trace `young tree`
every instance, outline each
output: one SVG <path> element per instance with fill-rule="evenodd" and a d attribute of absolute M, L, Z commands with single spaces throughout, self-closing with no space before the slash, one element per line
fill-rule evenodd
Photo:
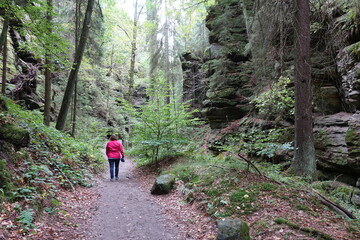
<path fill-rule="evenodd" d="M 63 130 L 65 126 L 66 119 L 70 104 L 71 99 L 71 95 L 72 95 L 74 91 L 75 81 L 79 71 L 88 36 L 90 27 L 91 17 L 93 11 L 95 0 L 88 0 L 87 7 L 84 20 L 81 34 L 79 43 L 71 71 L 70 72 L 68 80 L 63 99 L 58 117 L 56 125 L 56 129 Z"/>
<path fill-rule="evenodd" d="M 295 25 L 296 41 L 295 50 L 296 54 L 295 63 L 295 155 L 290 170 L 297 175 L 307 177 L 314 180 L 316 176 L 316 164 L 313 131 L 312 108 L 312 91 L 311 76 L 310 53 L 310 11 L 309 0 L 296 0 L 295 19 Z"/>
<path fill-rule="evenodd" d="M 188 143 L 188 135 L 185 130 L 195 125 L 196 121 L 192 116 L 192 112 L 188 110 L 188 106 L 180 101 L 173 101 L 170 103 L 166 103 L 165 101 L 169 87 L 167 81 L 161 78 L 155 80 L 155 85 L 153 89 L 148 89 L 149 101 L 145 104 L 135 108 L 128 106 L 126 112 L 133 116 L 133 133 L 136 150 L 140 152 L 141 158 L 137 160 L 143 164 L 150 164 L 154 163 L 157 166 L 161 157 L 162 156 L 174 154 L 178 150 L 180 146 Z"/>

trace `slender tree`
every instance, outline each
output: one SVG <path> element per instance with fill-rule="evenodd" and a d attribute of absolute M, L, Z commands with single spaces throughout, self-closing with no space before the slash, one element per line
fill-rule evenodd
<path fill-rule="evenodd" d="M 3 69 L 2 70 L 2 86 L 1 91 L 2 95 L 5 95 L 6 83 L 6 76 L 7 60 L 7 35 L 4 40 L 3 47 L 2 65 Z"/>
<path fill-rule="evenodd" d="M 168 86 L 171 86 L 170 67 L 170 60 L 169 41 L 169 28 L 168 9 L 168 2 L 169 1 L 165 0 L 164 4 L 165 6 L 165 16 L 164 33 L 165 47 L 164 58 L 165 62 L 164 71 Z M 166 103 L 170 104 L 170 94 L 171 96 L 170 90 L 171 92 L 170 87 L 167 95 L 166 98 Z"/>
<path fill-rule="evenodd" d="M 7 15 L 5 14 L 2 31 L 0 37 L 0 53 L 1 51 L 3 52 L 2 59 L 2 86 L 1 91 L 2 95 L 5 95 L 6 85 L 6 77 L 7 59 L 7 36 L 9 23 L 9 19 Z"/>
<path fill-rule="evenodd" d="M 154 1 L 148 0 L 146 1 L 147 9 L 147 17 L 148 21 L 152 23 L 152 27 L 151 27 L 147 37 L 148 43 L 148 47 L 150 55 L 149 73 L 151 89 L 155 87 L 157 71 L 159 66 L 159 62 L 162 45 L 162 43 L 159 44 L 157 37 L 158 32 L 159 18 L 158 19 L 159 5 L 160 5 L 158 1 Z"/>
<path fill-rule="evenodd" d="M 87 40 L 89 32 L 90 27 L 91 17 L 93 11 L 95 0 L 88 0 L 87 7 L 84 20 L 81 34 L 79 43 L 71 71 L 70 72 L 68 80 L 63 99 L 56 125 L 56 129 L 63 130 L 65 125 L 66 119 L 70 104 L 71 98 L 72 93 L 73 95 L 76 78 L 78 74 L 81 63 Z"/>
<path fill-rule="evenodd" d="M 9 24 L 9 18 L 6 16 L 5 15 L 4 19 L 2 31 L 0 37 L 0 52 L 2 49 L 4 44 L 7 37 L 8 28 Z"/>
<path fill-rule="evenodd" d="M 295 152 L 293 161 L 290 170 L 297 175 L 307 177 L 313 180 L 316 176 L 316 164 L 313 131 L 312 108 L 312 91 L 311 76 L 310 53 L 310 11 L 309 0 L 296 0 L 295 21 L 296 42 L 295 45 L 296 56 L 295 61 Z"/>
<path fill-rule="evenodd" d="M 76 131 L 76 123 L 77 109 L 78 83 L 78 76 L 76 76 L 74 81 L 75 81 L 74 91 L 73 98 L 73 103 L 72 122 L 72 129 L 71 133 L 72 137 L 75 137 Z M 79 39 L 80 25 L 81 21 L 80 23 L 81 0 L 76 0 L 75 5 L 75 54 L 77 51 L 77 47 L 79 44 Z"/>
<path fill-rule="evenodd" d="M 44 124 L 48 126 L 50 125 L 51 102 L 51 94 L 52 90 L 51 81 L 51 72 L 50 68 L 51 64 L 51 57 L 49 49 L 49 46 L 45 46 L 46 51 L 45 56 L 45 74 L 44 72 L 45 80 L 45 94 L 44 115 Z M 53 1 L 51 0 L 47 0 L 47 16 L 48 32 L 51 33 L 52 31 L 51 27 L 52 21 Z"/>
<path fill-rule="evenodd" d="M 135 0 L 134 7 L 134 13 L 133 28 L 133 32 L 131 44 L 131 60 L 130 64 L 129 81 L 129 101 L 130 99 L 131 101 L 134 90 L 134 80 L 135 62 L 136 58 L 137 42 L 138 23 L 140 14 L 141 14 L 142 9 L 142 7 L 140 11 L 138 11 L 138 2 L 139 1 Z"/>

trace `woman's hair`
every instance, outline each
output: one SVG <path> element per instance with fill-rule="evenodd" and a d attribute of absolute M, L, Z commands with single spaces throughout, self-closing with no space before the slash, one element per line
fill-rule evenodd
<path fill-rule="evenodd" d="M 110 138 L 110 140 L 117 140 L 117 136 L 115 135 L 111 135 Z"/>

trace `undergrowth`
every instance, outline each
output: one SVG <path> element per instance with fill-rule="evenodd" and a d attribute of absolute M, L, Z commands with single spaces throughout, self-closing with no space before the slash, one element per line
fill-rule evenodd
<path fill-rule="evenodd" d="M 40 112 L 24 110 L 9 99 L 4 98 L 7 107 L 7 111 L 1 113 L 3 119 L 16 126 L 29 132 L 30 136 L 30 141 L 27 147 L 19 149 L 14 148 L 11 144 L 6 143 L 2 143 L 2 147 L 4 151 L 1 155 L 0 163 L 1 183 L 0 188 L 1 200 L 11 205 L 1 205 L 0 210 L 3 212 L 15 210 L 18 216 L 16 220 L 26 230 L 33 228 L 36 217 L 42 214 L 52 214 L 56 212 L 61 204 L 57 198 L 60 188 L 73 189 L 78 185 L 87 187 L 91 185 L 92 175 L 100 171 L 103 166 L 103 157 L 99 148 L 102 147 L 98 139 L 87 139 L 87 142 L 77 140 L 64 133 L 43 125 L 43 117 Z"/>
<path fill-rule="evenodd" d="M 309 193 L 310 186 L 306 180 L 296 176 L 286 175 L 282 170 L 280 165 L 263 162 L 259 163 L 253 162 L 258 169 L 266 178 L 259 176 L 254 169 L 241 159 L 229 155 L 221 154 L 217 156 L 208 155 L 203 153 L 197 154 L 193 153 L 183 157 L 165 172 L 174 174 L 184 184 L 180 184 L 179 190 L 183 192 L 185 200 L 189 202 L 197 202 L 211 216 L 215 218 L 232 217 L 242 217 L 256 212 L 267 206 L 271 207 L 277 204 L 286 202 L 295 211 L 301 211 L 315 217 L 319 217 L 321 213 L 318 209 L 326 209 L 317 197 Z M 336 193 L 332 192 L 330 197 L 324 192 L 325 195 L 342 205 L 359 217 L 360 209 L 352 204 L 352 208 L 339 199 L 344 199 L 343 189 L 337 189 Z M 348 221 L 348 232 L 354 232 L 358 231 L 359 220 Z M 311 234 L 318 235 L 324 237 L 320 232 L 314 233 L 311 229 Z M 307 231 L 301 227 L 302 232 Z"/>

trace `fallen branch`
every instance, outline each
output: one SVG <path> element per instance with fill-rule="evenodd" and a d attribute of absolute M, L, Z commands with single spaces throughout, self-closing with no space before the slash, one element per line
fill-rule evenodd
<path fill-rule="evenodd" d="M 356 217 L 351 213 L 347 210 L 341 206 L 333 202 L 324 196 L 316 190 L 312 188 L 311 187 L 310 193 L 315 194 L 319 197 L 321 202 L 325 205 L 332 209 L 339 214 L 345 217 L 352 219 L 356 219 Z M 271 181 L 273 181 L 280 185 L 284 185 L 284 184 L 270 178 L 262 174 L 254 164 L 249 160 L 244 157 L 240 154 L 238 154 L 239 157 L 245 161 L 250 165 L 257 171 L 259 175 L 266 178 Z"/>
<path fill-rule="evenodd" d="M 246 162 L 247 162 L 249 166 L 251 165 L 256 171 L 260 176 L 264 176 L 252 162 L 244 157 L 240 154 L 237 155 Z"/>
<path fill-rule="evenodd" d="M 332 209 L 339 214 L 345 217 L 352 219 L 356 219 L 356 217 L 351 213 L 347 210 L 341 206 L 335 203 L 329 199 L 324 196 L 316 190 L 312 188 L 311 191 L 317 195 L 320 199 L 321 202 L 325 205 Z"/>
<path fill-rule="evenodd" d="M 300 225 L 283 218 L 278 218 L 274 221 L 278 224 L 284 224 L 288 226 L 293 229 L 298 230 L 310 236 L 317 237 L 317 239 L 331 240 L 335 240 L 331 236 L 318 230 L 312 228 L 306 227 L 301 227 Z"/>

